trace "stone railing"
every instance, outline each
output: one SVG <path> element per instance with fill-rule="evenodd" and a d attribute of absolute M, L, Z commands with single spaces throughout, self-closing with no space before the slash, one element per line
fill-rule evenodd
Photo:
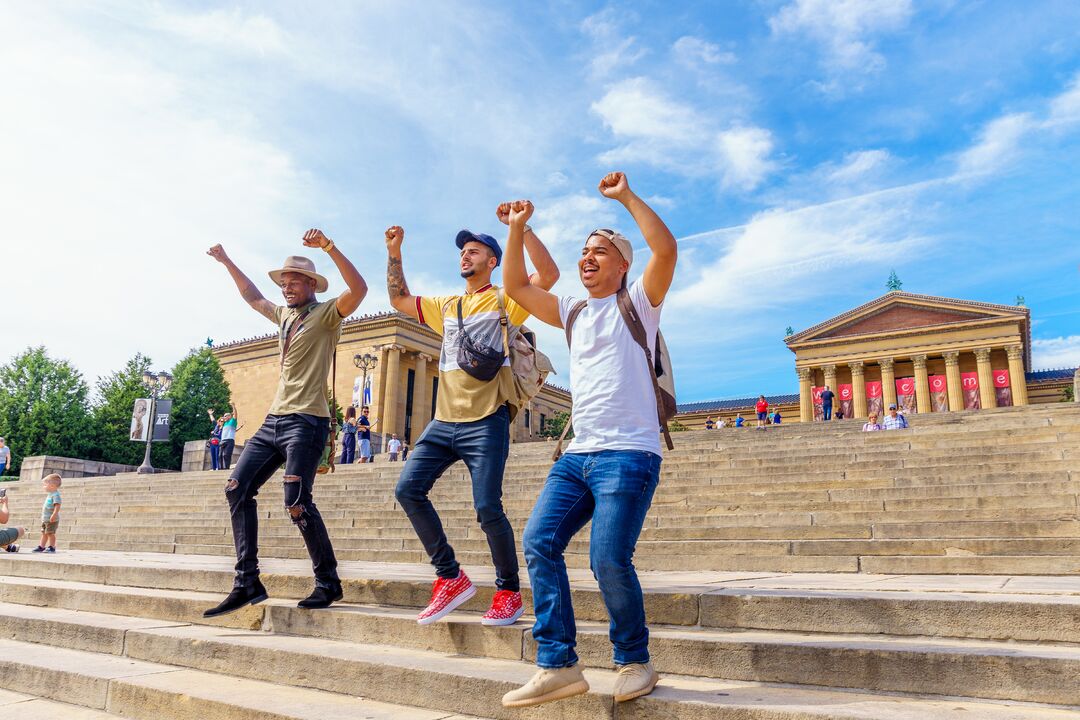
<path fill-rule="evenodd" d="M 51 473 L 59 473 L 64 479 L 103 476 L 108 476 L 135 471 L 137 466 L 80 459 L 52 456 L 32 456 L 23 458 L 19 477 L 19 481 L 36 481 Z"/>

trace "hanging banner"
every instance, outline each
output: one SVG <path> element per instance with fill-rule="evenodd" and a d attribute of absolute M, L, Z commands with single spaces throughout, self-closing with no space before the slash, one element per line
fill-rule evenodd
<path fill-rule="evenodd" d="M 1013 405 L 1011 388 L 1009 371 L 1006 369 L 1002 370 L 992 370 L 996 400 L 997 407 L 1010 407 Z"/>
<path fill-rule="evenodd" d="M 961 382 L 963 390 L 964 406 L 964 410 L 976 410 L 981 409 L 981 402 L 979 388 L 978 372 L 966 372 L 961 374 Z"/>
<path fill-rule="evenodd" d="M 837 388 L 839 399 L 839 408 L 845 419 L 849 419 L 854 416 L 853 409 L 853 384 L 839 384 Z"/>
<path fill-rule="evenodd" d="M 945 412 L 949 410 L 948 404 L 947 379 L 945 375 L 932 375 L 928 377 L 931 400 L 931 404 L 933 412 Z"/>
<path fill-rule="evenodd" d="M 869 381 L 865 383 L 867 402 L 867 409 L 868 415 L 876 415 L 879 421 L 884 417 L 883 410 L 883 390 L 881 381 Z"/>
<path fill-rule="evenodd" d="M 897 396 L 897 402 L 898 410 L 905 414 L 912 414 L 916 412 L 916 406 L 915 383 L 914 378 L 910 377 L 898 378 L 895 380 Z"/>
<path fill-rule="evenodd" d="M 150 408 L 151 400 L 148 398 L 140 398 L 135 400 L 130 426 L 129 437 L 130 441 L 146 442 L 150 425 L 148 415 Z"/>
<path fill-rule="evenodd" d="M 361 405 L 362 401 L 362 390 L 363 376 L 355 376 L 352 391 L 351 402 L 352 406 L 357 407 Z"/>
<path fill-rule="evenodd" d="M 823 385 L 822 387 L 812 387 L 813 409 L 813 415 L 814 421 L 823 421 L 824 417 L 822 398 L 821 396 L 824 389 Z"/>
<path fill-rule="evenodd" d="M 153 428 L 153 442 L 167 442 L 169 438 L 170 420 L 172 403 L 172 399 L 160 399 L 155 404 L 155 420 Z"/>

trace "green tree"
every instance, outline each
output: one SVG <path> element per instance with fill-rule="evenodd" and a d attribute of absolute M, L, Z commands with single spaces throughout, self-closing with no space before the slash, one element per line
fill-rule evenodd
<path fill-rule="evenodd" d="M 673 419 L 668 423 L 668 428 L 669 432 L 679 432 L 688 431 L 690 428 L 677 420 Z"/>
<path fill-rule="evenodd" d="M 140 465 L 144 456 L 145 444 L 129 440 L 129 434 L 132 410 L 136 399 L 146 397 L 148 393 L 142 382 L 142 372 L 149 370 L 152 362 L 148 356 L 138 353 L 125 364 L 123 369 L 101 378 L 97 381 L 97 395 L 92 409 L 94 430 L 94 445 L 88 456 L 93 459 L 130 465 Z M 153 447 L 151 461 L 156 466 L 165 467 L 170 465 L 172 454 L 168 443 L 155 443 Z"/>
<path fill-rule="evenodd" d="M 563 412 L 556 412 L 550 417 L 546 418 L 544 425 L 539 434 L 543 437 L 548 437 L 557 438 L 561 435 L 563 430 L 570 418 L 570 414 Z M 574 437 L 572 428 L 567 434 L 567 438 L 572 438 Z"/>
<path fill-rule="evenodd" d="M 1074 402 L 1075 397 L 1074 390 L 1073 386 L 1070 385 L 1063 388 L 1062 395 L 1062 402 Z"/>
<path fill-rule="evenodd" d="M 170 429 L 169 456 L 167 466 L 178 469 L 182 460 L 184 442 L 208 438 L 213 426 L 207 414 L 207 409 L 213 409 L 216 416 L 228 411 L 231 404 L 231 393 L 218 360 L 209 347 L 203 346 L 194 349 L 172 369 L 173 380 L 167 395 L 173 402 Z"/>
<path fill-rule="evenodd" d="M 886 284 L 887 291 L 901 291 L 903 283 L 899 278 L 895 270 L 892 270 Z"/>
<path fill-rule="evenodd" d="M 85 457 L 93 436 L 92 424 L 88 404 L 89 388 L 82 376 L 68 361 L 51 359 L 43 346 L 27 349 L 0 368 L 0 436 L 5 437 L 12 452 L 9 473 L 18 473 L 23 457 L 46 454 L 69 457 Z"/>

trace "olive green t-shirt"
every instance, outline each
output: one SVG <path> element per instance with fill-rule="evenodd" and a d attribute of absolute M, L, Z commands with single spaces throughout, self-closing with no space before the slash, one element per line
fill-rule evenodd
<path fill-rule="evenodd" d="M 296 308 L 275 305 L 275 315 L 279 328 L 279 357 L 287 336 L 295 322 L 301 322 L 296 328 L 281 368 L 277 392 L 269 410 L 270 415 L 307 414 L 319 417 L 330 417 L 327 395 L 328 379 L 332 357 L 340 337 L 342 319 L 333 300 Z M 300 321 L 299 319 L 306 309 L 309 313 Z"/>

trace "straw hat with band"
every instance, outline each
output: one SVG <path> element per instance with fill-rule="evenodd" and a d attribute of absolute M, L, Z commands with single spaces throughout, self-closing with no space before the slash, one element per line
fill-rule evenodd
<path fill-rule="evenodd" d="M 315 293 L 325 292 L 328 288 L 328 282 L 327 278 L 317 273 L 313 261 L 303 256 L 290 256 L 285 260 L 282 268 L 270 271 L 269 276 L 275 284 L 281 286 L 283 274 L 289 272 L 297 273 L 311 278 L 316 281 Z"/>

